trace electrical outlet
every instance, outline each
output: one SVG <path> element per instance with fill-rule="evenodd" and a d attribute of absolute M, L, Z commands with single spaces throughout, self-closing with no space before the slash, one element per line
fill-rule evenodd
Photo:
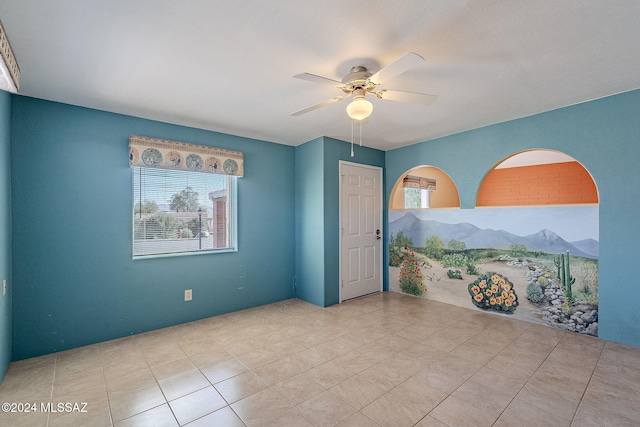
<path fill-rule="evenodd" d="M 190 289 L 188 289 L 184 291 L 184 301 L 191 301 L 192 299 L 192 290 Z"/>

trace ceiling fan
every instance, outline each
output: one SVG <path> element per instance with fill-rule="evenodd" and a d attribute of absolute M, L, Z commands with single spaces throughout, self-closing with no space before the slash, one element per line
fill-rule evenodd
<path fill-rule="evenodd" d="M 343 91 L 346 95 L 340 95 L 325 101 L 291 113 L 292 116 L 298 116 L 325 106 L 342 100 L 353 96 L 352 102 L 347 106 L 347 113 L 352 119 L 361 121 L 369 117 L 373 109 L 373 104 L 365 98 L 367 94 L 374 96 L 379 99 L 406 102 L 427 105 L 431 104 L 437 99 L 436 95 L 385 89 L 380 89 L 379 86 L 423 62 L 424 58 L 414 52 L 408 52 L 372 75 L 365 66 L 354 66 L 346 76 L 340 81 L 308 73 L 296 74 L 292 77 L 313 82 L 331 85 Z"/>

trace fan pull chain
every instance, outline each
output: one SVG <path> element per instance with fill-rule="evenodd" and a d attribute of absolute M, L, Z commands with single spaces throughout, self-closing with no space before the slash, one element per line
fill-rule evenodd
<path fill-rule="evenodd" d="M 360 144 L 358 145 L 362 146 L 362 121 L 363 120 L 359 121 L 360 138 Z"/>
<path fill-rule="evenodd" d="M 354 119 L 352 119 L 351 122 L 351 157 L 354 157 L 354 146 L 353 148 L 354 142 Z"/>

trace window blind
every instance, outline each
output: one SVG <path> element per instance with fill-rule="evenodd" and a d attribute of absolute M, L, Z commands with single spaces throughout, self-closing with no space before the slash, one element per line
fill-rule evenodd
<path fill-rule="evenodd" d="M 143 167 L 132 167 L 133 191 L 133 257 L 152 255 L 235 249 L 233 203 L 233 185 L 235 177 L 225 175 Z"/>

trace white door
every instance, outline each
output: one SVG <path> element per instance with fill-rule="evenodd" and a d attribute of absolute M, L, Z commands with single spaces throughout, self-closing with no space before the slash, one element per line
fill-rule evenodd
<path fill-rule="evenodd" d="M 341 275 L 340 302 L 346 300 L 381 291 L 382 287 L 382 267 L 381 263 L 382 237 L 382 169 L 345 162 L 340 162 L 341 185 L 340 190 L 341 259 L 340 263 Z"/>

